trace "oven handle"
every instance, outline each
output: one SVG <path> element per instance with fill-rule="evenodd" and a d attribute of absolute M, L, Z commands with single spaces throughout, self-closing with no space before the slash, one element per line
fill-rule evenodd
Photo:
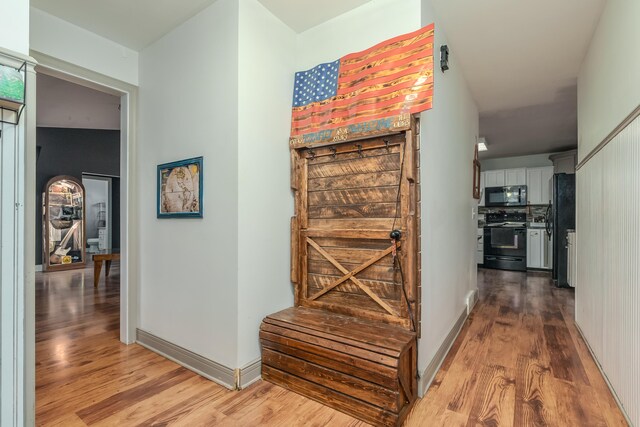
<path fill-rule="evenodd" d="M 485 259 L 488 260 L 492 261 L 501 260 L 506 261 L 523 260 L 523 258 L 521 257 L 503 257 L 495 256 L 485 255 Z"/>

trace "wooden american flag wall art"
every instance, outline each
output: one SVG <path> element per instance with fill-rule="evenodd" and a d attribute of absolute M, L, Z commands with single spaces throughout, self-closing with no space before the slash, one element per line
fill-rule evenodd
<path fill-rule="evenodd" d="M 333 62 L 321 64 L 309 70 L 295 73 L 290 143 L 293 148 L 308 147 L 391 131 L 401 131 L 409 128 L 411 115 L 431 108 L 433 93 L 433 55 L 434 23 L 416 31 L 387 40 L 361 52 L 349 54 Z"/>

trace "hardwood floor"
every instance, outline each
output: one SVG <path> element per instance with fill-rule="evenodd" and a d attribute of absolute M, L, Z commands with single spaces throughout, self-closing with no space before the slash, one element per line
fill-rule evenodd
<path fill-rule="evenodd" d="M 109 279 L 102 277 L 97 291 L 93 286 L 93 271 L 89 269 L 36 275 L 36 361 L 37 425 L 46 426 L 174 426 L 362 426 L 366 424 L 279 387 L 261 381 L 240 392 L 229 391 L 137 345 L 125 346 L 119 342 L 119 265 L 114 263 Z M 622 426 L 627 425 L 573 323 L 573 291 L 551 288 L 548 276 L 481 270 L 479 274 L 480 301 L 465 325 L 426 396 L 417 402 L 405 426 Z"/>

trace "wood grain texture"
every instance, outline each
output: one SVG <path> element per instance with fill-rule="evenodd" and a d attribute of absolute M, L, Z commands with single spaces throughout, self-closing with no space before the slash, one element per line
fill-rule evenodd
<path fill-rule="evenodd" d="M 401 424 L 417 396 L 417 384 L 411 379 L 415 376 L 416 350 L 415 334 L 397 327 L 383 326 L 374 321 L 345 316 L 323 310 L 316 310 L 303 307 L 293 307 L 268 316 L 263 320 L 260 331 L 263 377 L 270 381 L 376 425 L 396 426 Z M 386 382 L 376 378 L 380 372 L 387 372 Z M 331 361 L 339 354 L 337 362 Z"/>
<path fill-rule="evenodd" d="M 480 269 L 478 275 L 479 300 L 452 347 L 424 398 L 417 403 L 407 420 L 406 425 L 463 426 L 628 426 L 624 418 L 573 322 L 574 293 L 573 289 L 559 289 L 554 287 L 548 273 L 525 273 Z"/>
<path fill-rule="evenodd" d="M 118 341 L 119 265 L 114 263 L 112 273 L 98 288 L 91 287 L 92 269 L 36 274 L 36 314 L 37 318 L 36 371 L 36 426 L 76 427 L 105 425 L 112 426 L 309 426 L 364 427 L 368 424 L 298 394 L 261 380 L 242 391 L 232 392 L 191 372 L 185 372 L 176 364 L 138 345 L 125 346 Z M 476 401 L 480 400 L 479 408 L 495 408 L 475 414 L 500 413 L 501 426 L 627 426 L 625 421 L 573 321 L 573 290 L 553 288 L 548 277 L 481 269 L 479 276 L 480 300 L 458 337 L 425 397 L 417 401 L 404 424 L 408 427 L 437 426 L 466 426 Z M 515 379 L 515 385 L 502 386 L 506 390 L 514 390 L 513 410 L 491 404 L 500 400 L 479 396 L 479 390 L 492 389 L 477 386 L 483 369 L 496 365 L 487 355 L 487 350 L 493 340 L 493 328 L 501 307 L 511 307 L 513 311 L 502 310 L 502 321 L 511 317 L 512 327 L 518 330 L 515 341 L 506 346 L 504 352 L 516 352 L 515 366 L 505 367 L 506 379 Z M 590 384 L 554 378 L 544 333 L 545 322 L 559 326 L 561 317 Z M 145 393 L 143 384 L 168 384 L 166 374 L 172 372 L 182 380 L 156 393 Z M 86 408 L 106 407 L 110 402 L 112 413 L 103 412 L 99 419 L 87 413 Z M 380 369 L 376 380 L 383 383 L 391 371 Z M 343 366 L 349 366 L 350 354 L 335 352 L 343 358 Z M 117 395 L 124 398 L 116 404 L 112 397 Z M 372 338 L 380 335 L 373 329 L 369 332 Z M 505 417 L 506 412 L 513 414 L 510 420 Z M 345 332 L 350 326 L 345 324 L 341 326 Z M 330 364 L 334 356 L 323 361 Z"/>

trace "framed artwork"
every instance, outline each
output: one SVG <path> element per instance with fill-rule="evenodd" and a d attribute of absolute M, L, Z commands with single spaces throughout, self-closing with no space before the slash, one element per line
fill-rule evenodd
<path fill-rule="evenodd" d="M 202 193 L 203 189 L 203 176 L 202 172 L 203 162 L 203 156 L 164 164 L 157 165 L 157 218 L 166 218 L 193 217 L 199 218 L 203 217 Z"/>
<path fill-rule="evenodd" d="M 478 159 L 478 148 L 476 143 L 473 164 L 473 198 L 479 200 L 481 197 L 481 190 L 480 186 L 481 174 L 481 165 Z"/>

